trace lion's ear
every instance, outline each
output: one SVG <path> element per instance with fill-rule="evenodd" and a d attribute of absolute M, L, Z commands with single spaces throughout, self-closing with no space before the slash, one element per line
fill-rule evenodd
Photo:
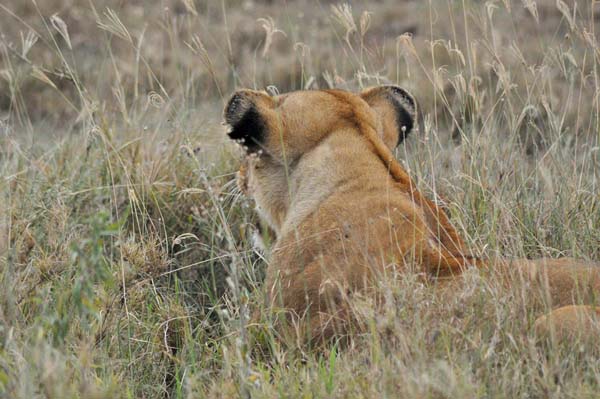
<path fill-rule="evenodd" d="M 413 96 L 403 89 L 397 86 L 387 85 L 365 89 L 359 96 L 368 103 L 375 112 L 381 124 L 383 139 L 387 146 L 392 149 L 398 145 L 406 138 L 413 128 L 416 122 L 417 106 Z"/>
<path fill-rule="evenodd" d="M 249 153 L 254 153 L 260 150 L 265 139 L 266 133 L 266 124 L 264 119 L 260 112 L 257 104 L 265 95 L 259 92 L 248 90 L 240 90 L 233 94 L 226 106 L 224 110 L 224 118 L 225 122 L 229 127 L 228 136 L 245 147 Z"/>

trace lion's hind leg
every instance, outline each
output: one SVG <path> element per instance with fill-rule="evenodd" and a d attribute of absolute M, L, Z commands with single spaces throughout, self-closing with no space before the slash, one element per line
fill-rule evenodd
<path fill-rule="evenodd" d="M 598 264 L 583 261 L 570 258 L 550 259 L 543 259 L 532 260 L 521 262 L 526 264 L 531 278 L 541 287 L 545 298 L 550 301 L 549 305 L 555 308 L 569 305 L 594 304 L 600 303 L 600 268 Z"/>
<path fill-rule="evenodd" d="M 538 317 L 534 324 L 534 329 L 537 337 L 544 339 L 550 339 L 557 342 L 572 341 L 582 341 L 597 340 L 600 332 L 600 307 L 580 305 L 570 305 L 556 309 L 545 315 Z"/>

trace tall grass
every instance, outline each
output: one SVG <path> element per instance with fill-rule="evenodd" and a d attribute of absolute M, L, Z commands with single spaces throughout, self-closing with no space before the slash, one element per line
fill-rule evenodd
<path fill-rule="evenodd" d="M 388 1 L 342 4 L 302 1 L 190 1 L 156 3 L 64 1 L 14 1 L 0 4 L 0 363 L 0 395 L 7 397 L 300 397 L 593 397 L 599 390 L 598 348 L 576 343 L 539 348 L 530 327 L 542 309 L 526 305 L 531 294 L 525 286 L 502 290 L 474 273 L 449 296 L 421 284 L 416 276 L 406 275 L 380 284 L 389 306 L 378 310 L 370 298 L 358 298 L 353 306 L 370 333 L 356 336 L 350 348 L 311 350 L 277 335 L 262 304 L 261 282 L 268 253 L 253 245 L 258 223 L 249 201 L 239 194 L 234 181 L 240 150 L 226 141 L 219 119 L 224 98 L 237 86 L 279 91 L 332 87 L 351 90 L 387 82 L 403 85 L 420 100 L 423 126 L 396 153 L 427 194 L 443 196 L 454 222 L 476 252 L 518 257 L 561 256 L 600 259 L 600 158 L 597 6 L 594 2 L 542 1 Z M 261 325 L 248 325 L 250 312 L 261 313 Z"/>

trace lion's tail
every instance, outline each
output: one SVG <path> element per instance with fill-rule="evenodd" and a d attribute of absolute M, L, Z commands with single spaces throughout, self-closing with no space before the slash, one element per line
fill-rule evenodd
<path fill-rule="evenodd" d="M 487 270 L 502 278 L 517 274 L 526 280 L 543 282 L 550 287 L 551 295 L 559 303 L 569 303 L 569 298 L 577 287 L 587 287 L 595 292 L 600 293 L 600 262 L 588 261 L 566 257 L 557 259 L 549 258 L 528 259 L 488 258 L 452 253 L 444 248 L 431 246 L 422 254 L 429 274 L 436 277 L 446 277 L 459 275 L 469 268 L 475 268 Z"/>

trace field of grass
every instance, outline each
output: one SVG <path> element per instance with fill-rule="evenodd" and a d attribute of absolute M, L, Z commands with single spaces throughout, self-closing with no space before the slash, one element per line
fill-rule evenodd
<path fill-rule="evenodd" d="M 427 194 L 439 193 L 447 202 L 452 219 L 476 254 L 516 257 L 565 256 L 600 260 L 600 35 L 595 24 L 600 18 L 600 3 L 595 1 L 549 0 L 380 0 L 339 3 L 322 0 L 164 0 L 152 2 L 113 0 L 2 0 L 0 8 L 0 397 L 12 398 L 387 397 L 418 398 L 522 397 L 580 398 L 600 396 L 600 347 L 576 342 L 540 345 L 530 327 L 543 309 L 528 305 L 528 287 L 501 288 L 474 273 L 449 300 L 410 274 L 380 285 L 389 307 L 377 311 L 369 298 L 357 299 L 356 310 L 370 328 L 348 348 L 312 350 L 277 336 L 266 310 L 260 326 L 248 326 L 247 314 L 261 307 L 261 283 L 269 253 L 252 244 L 258 222 L 251 201 L 240 195 L 234 179 L 242 151 L 227 141 L 220 117 L 223 104 L 235 88 L 247 87 L 275 91 L 336 87 L 351 90 L 384 83 L 400 84 L 415 95 L 422 109 L 423 125 L 397 151 L 397 156 Z"/>

